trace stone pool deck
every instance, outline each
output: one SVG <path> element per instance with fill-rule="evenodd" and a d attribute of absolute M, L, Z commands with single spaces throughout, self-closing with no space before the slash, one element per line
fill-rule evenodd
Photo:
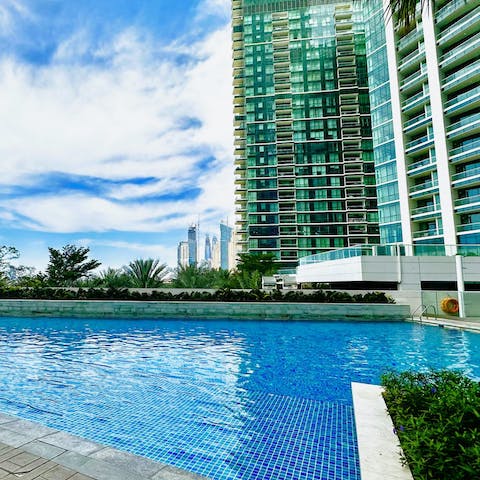
<path fill-rule="evenodd" d="M 418 318 L 413 318 L 415 322 L 428 325 L 436 326 L 448 329 L 454 329 L 465 330 L 480 333 L 480 317 L 461 318 L 443 318 L 439 317 L 435 318 L 429 317 L 422 317 L 421 319 L 417 317 Z"/>
<path fill-rule="evenodd" d="M 206 477 L 194 474 L 168 465 L 114 449 L 70 434 L 49 428 L 37 423 L 0 413 L 0 480 L 148 480 L 208 480 Z"/>

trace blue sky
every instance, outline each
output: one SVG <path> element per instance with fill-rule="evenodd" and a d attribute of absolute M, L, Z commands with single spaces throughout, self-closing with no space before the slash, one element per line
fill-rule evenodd
<path fill-rule="evenodd" d="M 102 268 L 121 266 L 136 258 L 154 257 L 173 265 L 176 261 L 176 244 L 185 239 L 188 226 L 199 219 L 201 233 L 217 234 L 220 219 L 233 219 L 233 160 L 229 0 L 0 0 L 0 244 L 16 246 L 21 252 L 20 263 L 44 269 L 48 261 L 48 246 L 59 248 L 68 243 L 89 246 L 93 256 L 103 262 Z"/>

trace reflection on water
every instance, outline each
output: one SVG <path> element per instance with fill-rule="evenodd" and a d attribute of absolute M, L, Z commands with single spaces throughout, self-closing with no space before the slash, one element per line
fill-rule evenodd
<path fill-rule="evenodd" d="M 345 463 L 349 478 L 355 478 L 358 464 L 352 428 L 350 382 L 378 383 L 380 374 L 387 369 L 453 368 L 462 370 L 472 377 L 480 379 L 480 335 L 413 324 L 390 323 L 197 321 L 164 320 L 156 321 L 41 319 L 0 319 L 0 409 L 153 458 L 189 468 L 218 479 L 260 478 L 268 472 L 274 449 L 286 468 L 271 478 L 281 478 L 285 469 L 285 478 L 325 478 L 335 470 L 335 457 L 351 458 Z M 341 441 L 337 446 L 328 442 L 330 426 Z M 327 422 L 323 434 L 315 425 Z M 330 408 L 323 408 L 319 402 L 329 402 Z M 330 421 L 337 417 L 342 419 L 328 427 Z M 257 445 L 266 446 L 259 452 Z"/>

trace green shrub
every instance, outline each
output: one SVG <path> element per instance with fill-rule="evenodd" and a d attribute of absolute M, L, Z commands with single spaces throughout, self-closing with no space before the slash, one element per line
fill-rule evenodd
<path fill-rule="evenodd" d="M 406 372 L 402 373 L 390 372 L 382 376 L 382 384 L 385 388 L 384 397 L 404 453 L 403 460 L 407 462 L 416 480 L 472 480 L 480 477 L 480 384 L 466 377 L 459 372 L 442 370 L 425 373 Z"/>
<path fill-rule="evenodd" d="M 4 288 L 0 288 L 0 298 L 7 299 L 40 299 L 63 300 L 125 300 L 148 301 L 214 301 L 237 302 L 258 302 L 323 303 L 395 303 L 392 299 L 381 292 L 370 292 L 363 295 L 359 294 L 353 295 L 332 290 L 319 290 L 310 294 L 305 294 L 301 291 L 288 291 L 284 293 L 278 290 L 266 291 L 257 289 L 249 290 L 233 290 L 226 288 L 217 290 L 213 293 L 203 291 L 183 292 L 176 294 L 160 289 L 147 293 L 125 288 L 80 288 L 76 289 L 43 287 L 22 288 L 18 287 Z"/>

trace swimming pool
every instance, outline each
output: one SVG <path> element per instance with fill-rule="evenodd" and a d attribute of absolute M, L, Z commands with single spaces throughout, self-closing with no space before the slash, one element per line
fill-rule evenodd
<path fill-rule="evenodd" d="M 293 479 L 359 479 L 359 471 L 350 387 L 350 381 L 378 383 L 380 373 L 388 368 L 410 368 L 449 367 L 461 369 L 473 377 L 480 378 L 480 335 L 407 323 L 281 322 L 146 320 L 102 320 L 1 318 L 0 323 L 0 410 L 17 415 L 103 443 L 220 480 Z"/>

